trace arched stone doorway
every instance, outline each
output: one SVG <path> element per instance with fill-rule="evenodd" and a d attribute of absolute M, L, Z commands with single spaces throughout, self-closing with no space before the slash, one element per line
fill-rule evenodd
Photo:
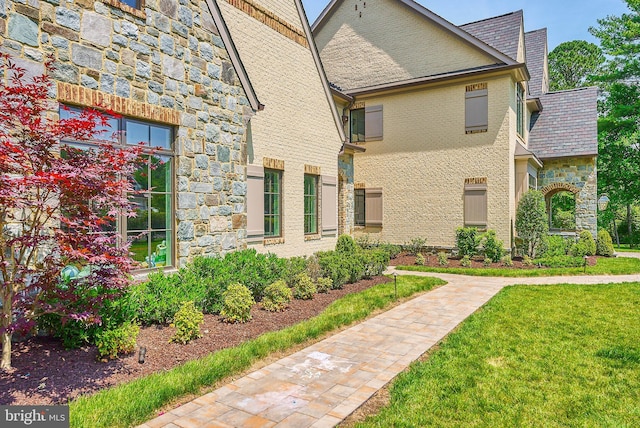
<path fill-rule="evenodd" d="M 577 227 L 576 216 L 576 208 L 580 191 L 579 187 L 566 183 L 553 183 L 541 189 L 545 197 L 546 207 L 550 230 L 558 232 L 575 231 Z"/>

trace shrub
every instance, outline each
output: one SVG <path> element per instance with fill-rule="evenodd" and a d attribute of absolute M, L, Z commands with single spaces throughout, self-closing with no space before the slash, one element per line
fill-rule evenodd
<path fill-rule="evenodd" d="M 441 266 L 448 266 L 449 264 L 448 258 L 445 252 L 442 252 L 438 253 L 438 264 Z"/>
<path fill-rule="evenodd" d="M 613 256 L 614 252 L 614 248 L 611 236 L 606 230 L 600 229 L 597 234 L 596 251 L 597 255 L 609 257 Z"/>
<path fill-rule="evenodd" d="M 313 295 L 317 292 L 316 286 L 309 276 L 305 273 L 300 273 L 296 278 L 294 282 L 293 292 L 293 296 L 297 299 L 302 300 L 309 300 L 313 299 Z"/>
<path fill-rule="evenodd" d="M 99 360 L 110 359 L 115 359 L 120 354 L 127 354 L 133 352 L 135 349 L 137 337 L 139 333 L 139 326 L 132 322 L 126 322 L 121 325 L 113 329 L 103 330 L 97 333 L 95 340 L 98 352 L 97 356 Z"/>
<path fill-rule="evenodd" d="M 472 257 L 477 254 L 480 238 L 478 235 L 477 229 L 472 227 L 464 228 L 461 227 L 456 230 L 456 245 L 461 256 L 468 256 Z"/>
<path fill-rule="evenodd" d="M 548 257 L 563 256 L 568 254 L 571 247 L 569 240 L 561 236 L 557 235 L 548 235 L 545 240 L 546 247 L 545 252 L 541 253 L 542 257 Z"/>
<path fill-rule="evenodd" d="M 507 267 L 511 267 L 513 266 L 513 262 L 510 255 L 505 255 L 501 260 L 503 266 Z"/>
<path fill-rule="evenodd" d="M 422 251 L 426 245 L 427 240 L 423 238 L 417 237 L 412 239 L 409 243 L 405 243 L 404 248 L 404 249 L 412 255 L 416 255 Z"/>
<path fill-rule="evenodd" d="M 266 311 L 277 312 L 282 311 L 287 308 L 293 296 L 293 293 L 291 289 L 284 280 L 278 280 L 267 287 L 262 301 L 262 306 Z"/>
<path fill-rule="evenodd" d="M 540 191 L 530 190 L 524 194 L 519 202 L 516 213 L 516 220 L 515 225 L 518 237 L 522 239 L 525 253 L 531 258 L 535 258 L 548 231 L 548 223 L 545 200 L 543 195 Z"/>
<path fill-rule="evenodd" d="M 329 251 L 325 252 L 319 252 L 316 254 L 320 269 L 321 276 L 331 278 L 334 289 L 341 289 L 346 284 L 350 277 L 350 269 L 349 264 L 344 257 L 333 251 Z"/>
<path fill-rule="evenodd" d="M 201 337 L 201 333 L 200 328 L 204 321 L 204 317 L 202 311 L 197 308 L 192 300 L 191 301 L 183 302 L 181 307 L 175 315 L 171 326 L 177 330 L 174 335 L 170 340 L 176 343 L 186 344 L 192 340 Z"/>
<path fill-rule="evenodd" d="M 570 252 L 571 256 L 576 257 L 593 256 L 596 252 L 596 243 L 593 237 L 589 231 L 584 230 L 580 232 L 578 242 L 573 245 Z"/>
<path fill-rule="evenodd" d="M 546 267 L 551 268 L 562 268 L 579 267 L 583 267 L 585 262 L 583 258 L 579 257 L 575 257 L 568 255 L 560 255 L 562 256 L 545 257 L 534 260 L 534 262 Z"/>
<path fill-rule="evenodd" d="M 307 271 L 307 259 L 303 257 L 292 257 L 285 260 L 285 267 L 283 271 L 281 276 L 285 281 L 289 287 L 292 287 L 294 283 L 295 277 L 299 274 Z M 265 291 L 266 294 L 266 288 Z"/>
<path fill-rule="evenodd" d="M 493 261 L 489 258 L 485 258 L 483 261 L 483 266 L 485 267 L 489 267 Z"/>
<path fill-rule="evenodd" d="M 330 278 L 321 277 L 319 278 L 318 278 L 316 282 L 317 290 L 318 293 L 326 293 L 333 288 L 333 283 Z"/>
<path fill-rule="evenodd" d="M 368 234 L 364 234 L 355 238 L 356 244 L 362 249 L 370 249 L 378 247 L 380 244 L 371 240 L 370 235 Z"/>
<path fill-rule="evenodd" d="M 525 255 L 523 258 L 522 262 L 524 266 L 528 266 L 529 267 L 534 266 L 534 262 L 533 261 L 529 256 Z"/>
<path fill-rule="evenodd" d="M 496 232 L 493 230 L 489 230 L 483 235 L 482 242 L 482 246 L 484 251 L 485 257 L 489 258 L 494 262 L 499 262 L 504 254 L 503 242 L 497 238 Z"/>
<path fill-rule="evenodd" d="M 465 255 L 461 260 L 461 266 L 464 267 L 471 267 L 471 259 L 469 255 Z"/>
<path fill-rule="evenodd" d="M 250 311 L 255 301 L 251 292 L 246 286 L 238 283 L 235 283 L 230 285 L 223 294 L 223 305 L 220 314 L 225 322 L 236 323 L 243 323 L 251 319 Z"/>
<path fill-rule="evenodd" d="M 305 272 L 314 280 L 316 280 L 322 276 L 322 269 L 319 263 L 318 256 L 314 254 L 308 258 L 307 257 L 306 263 L 307 263 Z"/>
<path fill-rule="evenodd" d="M 379 249 L 384 251 L 388 254 L 389 258 L 390 259 L 394 259 L 400 254 L 402 250 L 401 246 L 389 243 L 381 243 L 376 247 Z"/>
<path fill-rule="evenodd" d="M 369 250 L 365 250 L 360 252 L 360 258 L 364 266 L 364 272 L 362 275 L 363 278 L 369 279 L 375 276 L 381 275 L 385 270 L 389 263 L 389 255 L 386 251 L 379 249 L 373 249 Z"/>
<path fill-rule="evenodd" d="M 336 252 L 344 254 L 354 254 L 358 251 L 358 247 L 356 243 L 352 237 L 346 234 L 344 234 L 339 236 L 335 248 Z"/>
<path fill-rule="evenodd" d="M 425 265 L 425 256 L 421 253 L 417 253 L 415 261 L 416 265 L 422 266 Z"/>

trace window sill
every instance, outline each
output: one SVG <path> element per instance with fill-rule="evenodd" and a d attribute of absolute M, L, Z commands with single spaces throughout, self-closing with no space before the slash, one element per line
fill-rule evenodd
<path fill-rule="evenodd" d="M 307 241 L 312 241 L 321 240 L 322 238 L 323 237 L 319 234 L 308 234 L 310 235 L 305 235 L 304 240 Z"/>
<path fill-rule="evenodd" d="M 280 245 L 285 243 L 285 239 L 281 237 L 279 238 L 274 238 L 264 239 L 263 244 L 263 245 L 267 246 L 274 245 Z"/>

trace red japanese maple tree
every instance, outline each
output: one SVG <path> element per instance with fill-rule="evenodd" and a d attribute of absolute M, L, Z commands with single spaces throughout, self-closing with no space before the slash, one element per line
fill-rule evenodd
<path fill-rule="evenodd" d="M 80 320 L 90 323 L 100 323 L 98 312 L 103 301 L 121 295 L 129 284 L 129 274 L 133 264 L 128 254 L 128 247 L 116 233 L 101 233 L 122 214 L 132 215 L 128 194 L 133 192 L 131 177 L 140 153 L 140 147 L 122 148 L 100 137 L 100 129 L 107 125 L 106 116 L 96 110 L 86 109 L 81 114 L 65 120 L 51 119 L 59 104 L 49 98 L 53 86 L 49 73 L 27 80 L 24 70 L 14 65 L 8 56 L 0 55 L 3 78 L 0 84 L 0 306 L 0 331 L 2 338 L 2 356 L 0 369 L 9 369 L 11 365 L 11 341 L 13 332 L 32 329 L 38 317 L 44 314 L 59 314 L 63 321 Z M 68 265 L 88 268 L 90 275 L 65 281 L 61 281 L 61 270 Z M 81 149 L 67 145 L 64 141 L 91 142 L 90 149 Z M 47 63 L 47 73 L 53 67 Z"/>

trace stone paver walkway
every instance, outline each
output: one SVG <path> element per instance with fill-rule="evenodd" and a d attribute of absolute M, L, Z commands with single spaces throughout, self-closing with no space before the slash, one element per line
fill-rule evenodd
<path fill-rule="evenodd" d="M 332 427 L 341 422 L 375 393 L 443 338 L 465 319 L 488 301 L 506 285 L 523 284 L 579 283 L 588 284 L 640 281 L 640 275 L 533 278 L 495 278 L 397 271 L 399 275 L 407 274 L 439 277 L 449 282 L 445 285 L 319 342 L 166 413 L 140 426 L 141 428 L 176 427 Z M 403 281 L 398 278 L 400 288 Z"/>

